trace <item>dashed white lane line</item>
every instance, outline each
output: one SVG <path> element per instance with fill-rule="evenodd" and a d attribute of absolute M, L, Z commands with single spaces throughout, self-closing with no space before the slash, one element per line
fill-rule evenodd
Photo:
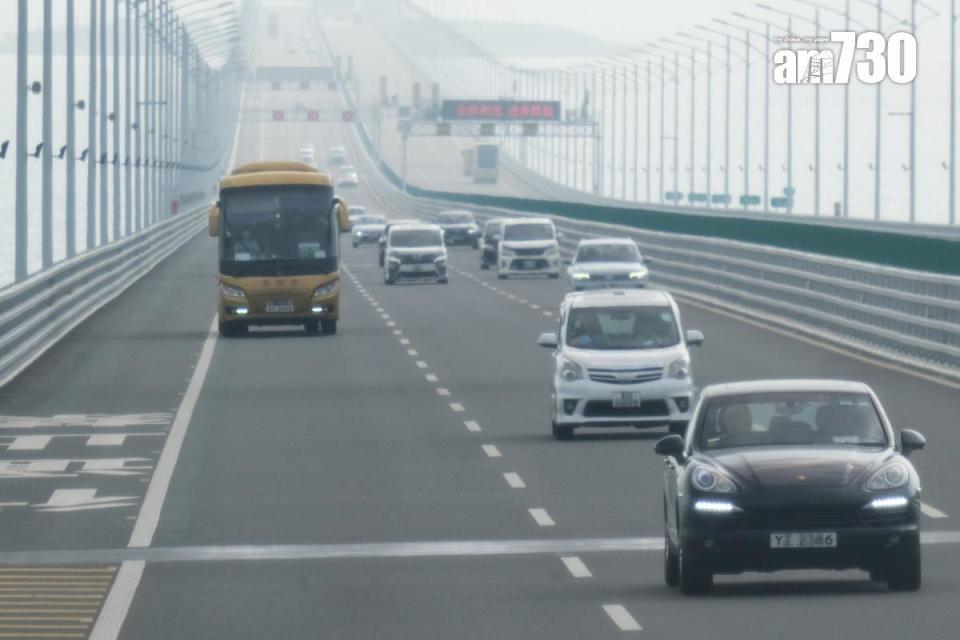
<path fill-rule="evenodd" d="M 395 336 L 401 336 L 403 331 L 396 329 L 392 331 Z"/>
<path fill-rule="evenodd" d="M 382 319 L 389 320 L 391 315 L 384 313 L 382 314 L 381 315 Z"/>
<path fill-rule="evenodd" d="M 542 527 L 546 527 L 555 526 L 555 522 L 544 508 L 531 508 L 527 510 L 537 524 Z"/>
<path fill-rule="evenodd" d="M 593 576 L 582 560 L 576 556 L 563 556 L 561 559 L 567 569 L 574 578 L 589 578 Z"/>
<path fill-rule="evenodd" d="M 526 488 L 526 484 L 517 472 L 507 472 L 503 474 L 504 479 L 511 488 L 517 489 L 521 489 Z"/>
<path fill-rule="evenodd" d="M 529 305 L 531 309 L 538 310 L 540 309 L 539 305 L 533 304 L 531 304 Z"/>
<path fill-rule="evenodd" d="M 45 449 L 52 439 L 52 436 L 42 435 L 29 435 L 27 436 L 17 436 L 14 440 L 7 448 L 8 451 L 19 450 L 23 451 L 34 450 L 41 450 Z"/>
<path fill-rule="evenodd" d="M 378 307 L 375 309 L 377 313 L 384 313 L 384 309 L 382 307 Z"/>
<path fill-rule="evenodd" d="M 481 426 L 475 421 L 471 420 L 467 420 L 463 422 L 468 430 L 469 431 L 474 432 L 478 432 L 482 431 Z"/>
<path fill-rule="evenodd" d="M 402 338 L 399 340 L 400 344 L 405 346 L 410 344 L 410 340 L 405 338 Z"/>
<path fill-rule="evenodd" d="M 449 396 L 451 395 L 449 390 L 445 388 L 441 387 L 436 389 L 439 396 Z"/>
<path fill-rule="evenodd" d="M 491 458 L 498 458 L 502 457 L 500 452 L 498 448 L 494 445 L 490 444 L 485 444 L 481 446 L 483 450 L 486 455 Z"/>
<path fill-rule="evenodd" d="M 623 605 L 617 604 L 605 604 L 602 608 L 621 631 L 643 631 L 640 625 L 627 610 Z"/>
<path fill-rule="evenodd" d="M 438 378 L 435 374 L 429 373 L 425 375 L 425 379 L 430 382 L 438 382 Z"/>
<path fill-rule="evenodd" d="M 454 402 L 453 402 L 449 404 L 449 405 L 452 411 L 457 412 L 463 412 L 466 410 L 465 409 L 462 404 Z"/>
<path fill-rule="evenodd" d="M 394 327 L 396 326 L 396 324 L 393 320 L 387 322 L 387 326 Z"/>
<path fill-rule="evenodd" d="M 419 355 L 418 353 L 419 352 L 414 349 L 408 349 L 407 352 L 409 356 L 415 357 Z"/>
<path fill-rule="evenodd" d="M 931 518 L 940 519 L 946 518 L 949 516 L 947 514 L 929 505 L 924 502 L 920 502 L 920 509 L 923 514 Z"/>
<path fill-rule="evenodd" d="M 544 316 L 551 316 L 553 315 L 551 311 L 547 310 L 545 310 L 542 312 Z"/>
<path fill-rule="evenodd" d="M 424 369 L 428 368 L 428 364 L 425 361 L 419 360 L 417 361 L 416 362 L 416 366 L 419 368 Z"/>

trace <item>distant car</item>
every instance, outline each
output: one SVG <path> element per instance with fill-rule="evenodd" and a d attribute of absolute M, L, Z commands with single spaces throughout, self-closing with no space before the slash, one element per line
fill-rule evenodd
<path fill-rule="evenodd" d="M 346 152 L 344 147 L 340 146 L 335 146 L 329 148 L 328 155 L 328 163 L 335 165 L 342 165 L 346 160 Z"/>
<path fill-rule="evenodd" d="M 384 272 L 384 282 L 389 285 L 403 279 L 431 279 L 443 284 L 447 284 L 447 252 L 443 237 L 443 231 L 438 225 L 428 224 L 392 225 L 387 236 Z"/>
<path fill-rule="evenodd" d="M 445 242 L 449 247 L 458 244 L 467 244 L 478 250 L 480 241 L 480 229 L 473 214 L 464 210 L 443 211 L 438 214 L 437 223 L 443 229 Z"/>
<path fill-rule="evenodd" d="M 386 217 L 377 215 L 361 215 L 353 219 L 352 224 L 352 246 L 355 248 L 364 244 L 374 244 L 378 243 L 383 234 L 386 227 Z"/>
<path fill-rule="evenodd" d="M 366 207 L 362 206 L 349 206 L 349 219 L 353 222 L 355 218 L 367 215 Z"/>
<path fill-rule="evenodd" d="M 482 233 L 482 245 L 480 261 L 480 268 L 485 271 L 492 266 L 496 266 L 497 262 L 498 246 L 500 238 L 501 224 L 504 219 L 498 218 L 491 218 L 485 222 Z"/>
<path fill-rule="evenodd" d="M 647 262 L 641 254 L 635 242 L 628 238 L 599 238 L 580 241 L 573 260 L 567 271 L 572 291 L 601 288 L 630 288 L 647 286 L 648 278 Z"/>
<path fill-rule="evenodd" d="M 414 225 L 421 224 L 421 220 L 409 218 L 411 219 L 401 219 L 389 220 L 385 227 L 383 232 L 379 240 L 379 252 L 378 263 L 380 267 L 384 267 L 387 239 L 387 235 L 391 227 L 395 225 L 405 224 L 408 225 L 412 224 Z"/>
<path fill-rule="evenodd" d="M 670 435 L 657 442 L 655 452 L 666 457 L 664 505 L 665 517 L 665 582 L 687 594 L 707 591 L 712 587 L 714 574 L 791 569 L 864 569 L 872 579 L 898 591 L 914 591 L 921 587 L 920 508 L 920 479 L 906 456 L 926 445 L 922 435 L 905 429 L 897 437 L 876 395 L 867 385 L 855 382 L 820 380 L 778 380 L 723 384 L 704 388 L 685 437 Z"/>
<path fill-rule="evenodd" d="M 501 224 L 501 237 L 498 247 L 497 272 L 498 278 L 505 279 L 512 275 L 529 275 L 533 274 L 546 275 L 551 278 L 559 278 L 561 261 L 557 233 L 553 223 L 549 218 L 515 218 L 503 220 Z"/>
<path fill-rule="evenodd" d="M 571 293 L 565 297 L 560 309 L 559 333 L 543 333 L 538 340 L 540 346 L 554 349 L 554 371 L 551 387 L 552 433 L 557 440 L 571 439 L 576 428 L 631 426 L 637 428 L 667 426 L 673 434 L 683 432 L 690 416 L 694 388 L 688 347 L 702 344 L 704 339 L 701 331 L 683 331 L 677 306 L 670 293 L 655 289 L 617 290 Z"/>
<path fill-rule="evenodd" d="M 301 161 L 305 163 L 313 163 L 315 159 L 315 148 L 311 145 L 305 145 L 298 150 L 298 154 Z"/>
<path fill-rule="evenodd" d="M 337 187 L 345 187 L 354 188 L 359 186 L 359 177 L 355 169 L 352 165 L 341 165 L 339 172 L 339 176 L 337 180 Z"/>

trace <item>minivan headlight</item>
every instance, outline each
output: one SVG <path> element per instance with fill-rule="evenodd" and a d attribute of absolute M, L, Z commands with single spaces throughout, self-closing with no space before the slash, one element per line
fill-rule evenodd
<path fill-rule="evenodd" d="M 505 257 L 515 257 L 515 253 L 512 249 L 501 247 L 500 251 L 502 256 Z"/>
<path fill-rule="evenodd" d="M 563 357 L 559 373 L 562 379 L 567 382 L 574 382 L 583 378 L 583 369 L 579 364 L 566 358 Z"/>
<path fill-rule="evenodd" d="M 550 256 L 554 256 L 559 254 L 559 250 L 558 246 L 554 245 L 554 246 L 549 247 L 544 251 L 545 255 Z"/>
<path fill-rule="evenodd" d="M 221 282 L 220 287 L 221 294 L 226 297 L 237 298 L 241 298 L 245 299 L 247 297 L 245 292 L 243 289 Z"/>
<path fill-rule="evenodd" d="M 671 363 L 668 368 L 668 376 L 671 378 L 683 380 L 689 378 L 689 367 L 690 363 L 688 358 L 680 358 Z"/>
<path fill-rule="evenodd" d="M 588 272 L 572 272 L 571 277 L 575 280 L 589 280 L 591 276 Z"/>
<path fill-rule="evenodd" d="M 641 270 L 636 270 L 629 273 L 629 278 L 633 280 L 639 280 L 646 279 L 648 275 L 648 270 L 643 269 Z"/>

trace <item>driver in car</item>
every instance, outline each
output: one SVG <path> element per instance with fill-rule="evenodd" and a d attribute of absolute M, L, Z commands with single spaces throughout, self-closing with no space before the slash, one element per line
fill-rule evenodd
<path fill-rule="evenodd" d="M 582 316 L 574 331 L 574 335 L 569 342 L 570 346 L 581 348 L 588 348 L 597 346 L 603 335 L 603 331 L 599 321 L 595 314 L 591 314 Z"/>
<path fill-rule="evenodd" d="M 253 238 L 249 229 L 243 229 L 240 237 L 235 244 L 234 249 L 234 253 L 238 260 L 241 254 L 245 255 L 247 260 L 257 260 L 261 253 L 259 245 Z"/>
<path fill-rule="evenodd" d="M 737 403 L 729 405 L 723 408 L 719 418 L 723 433 L 723 442 L 726 447 L 742 446 L 750 443 L 754 439 L 753 432 L 753 418 L 749 406 Z"/>

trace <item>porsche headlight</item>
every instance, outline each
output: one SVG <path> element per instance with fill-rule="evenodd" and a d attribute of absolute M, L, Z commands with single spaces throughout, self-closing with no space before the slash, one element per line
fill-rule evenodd
<path fill-rule="evenodd" d="M 246 294 L 244 290 L 238 287 L 233 286 L 220 282 L 220 288 L 221 294 L 226 297 L 237 298 L 246 298 Z"/>
<path fill-rule="evenodd" d="M 714 470 L 704 466 L 698 466 L 691 472 L 690 479 L 693 487 L 704 492 L 722 494 L 731 494 L 737 491 L 736 485 L 728 478 L 724 475 Z"/>
<path fill-rule="evenodd" d="M 902 487 L 908 483 L 910 478 L 910 474 L 906 465 L 901 462 L 893 462 L 886 465 L 873 473 L 863 487 L 868 491 L 883 491 Z"/>
<path fill-rule="evenodd" d="M 581 366 L 577 363 L 569 359 L 563 358 L 559 373 L 562 379 L 567 382 L 574 382 L 583 378 L 583 371 Z"/>
<path fill-rule="evenodd" d="M 313 293 L 313 297 L 325 297 L 331 295 L 337 291 L 339 287 L 339 280 L 335 279 L 317 287 Z"/>
<path fill-rule="evenodd" d="M 685 358 L 681 358 L 674 361 L 668 366 L 668 376 L 671 378 L 683 380 L 689 377 L 689 359 Z"/>

